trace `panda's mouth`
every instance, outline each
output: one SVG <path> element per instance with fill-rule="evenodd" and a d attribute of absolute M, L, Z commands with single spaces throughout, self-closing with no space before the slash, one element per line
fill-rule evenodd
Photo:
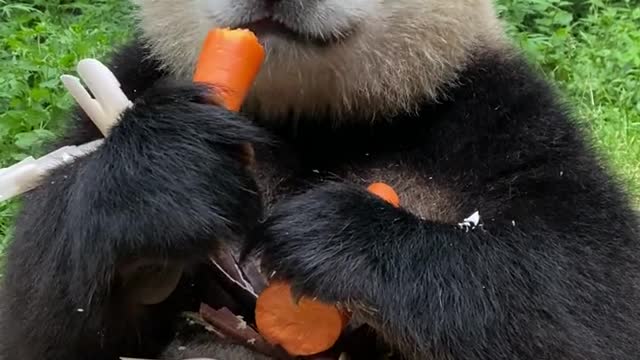
<path fill-rule="evenodd" d="M 326 47 L 343 41 L 350 36 L 352 32 L 341 32 L 338 34 L 319 34 L 297 29 L 273 18 L 263 18 L 258 20 L 236 26 L 236 27 L 248 29 L 255 33 L 259 38 L 268 41 L 268 37 L 276 37 L 283 38 L 288 40 L 322 47 Z"/>

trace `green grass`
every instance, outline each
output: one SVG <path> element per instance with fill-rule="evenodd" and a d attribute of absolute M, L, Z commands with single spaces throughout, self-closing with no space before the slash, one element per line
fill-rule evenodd
<path fill-rule="evenodd" d="M 592 134 L 594 142 L 605 160 L 619 176 L 631 193 L 636 204 L 640 207 L 640 1 L 613 1 L 599 0 L 579 1 L 549 0 L 501 0 L 501 10 L 509 21 L 511 34 L 532 59 L 565 93 L 588 131 Z"/>
<path fill-rule="evenodd" d="M 555 80 L 575 106 L 586 127 L 592 132 L 596 144 L 640 204 L 640 101 L 640 1 L 608 0 L 499 0 L 500 12 L 510 22 L 509 30 L 513 37 L 546 74 Z M 0 0 L 0 167 L 9 165 L 29 155 L 39 155 L 39 145 L 58 131 L 60 120 L 73 102 L 59 83 L 59 75 L 73 71 L 78 60 L 87 57 L 102 57 L 110 47 L 128 39 L 131 21 L 126 15 L 131 6 L 124 0 Z M 17 204 L 0 204 L 0 251 L 9 238 L 12 220 Z"/>

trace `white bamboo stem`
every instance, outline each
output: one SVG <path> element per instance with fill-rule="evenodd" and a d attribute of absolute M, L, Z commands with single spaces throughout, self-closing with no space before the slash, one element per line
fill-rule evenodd
<path fill-rule="evenodd" d="M 108 135 L 110 130 L 118 121 L 122 112 L 133 105 L 122 91 L 120 84 L 110 70 L 96 59 L 85 59 L 79 62 L 77 69 L 80 76 L 96 99 L 83 87 L 80 79 L 70 75 L 61 75 L 61 80 L 76 101 L 98 128 L 104 136 Z M 29 157 L 14 165 L 0 170 L 0 202 L 5 201 L 29 191 L 37 187 L 50 171 L 58 167 L 73 162 L 76 158 L 84 156 L 96 150 L 103 142 L 103 138 L 89 143 L 78 146 L 66 146 L 37 159 Z"/>

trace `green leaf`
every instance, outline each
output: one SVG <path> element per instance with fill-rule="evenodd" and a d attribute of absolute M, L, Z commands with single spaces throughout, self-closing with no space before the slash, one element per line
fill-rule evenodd
<path fill-rule="evenodd" d="M 30 132 L 19 133 L 15 136 L 15 140 L 14 144 L 21 149 L 29 150 L 41 145 L 43 141 L 52 139 L 55 135 L 51 131 L 43 129 L 37 129 Z"/>

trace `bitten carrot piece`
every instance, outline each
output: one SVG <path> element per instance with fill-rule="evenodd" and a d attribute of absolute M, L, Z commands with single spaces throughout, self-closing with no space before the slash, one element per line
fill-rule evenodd
<path fill-rule="evenodd" d="M 216 99 L 227 109 L 233 111 L 239 110 L 260 69 L 265 57 L 265 53 L 256 36 L 251 31 L 243 29 L 233 29 L 223 28 L 210 31 L 203 45 L 193 78 L 194 81 L 209 84 L 216 88 Z"/>
<path fill-rule="evenodd" d="M 297 356 L 305 356 L 318 354 L 331 348 L 339 338 L 350 319 L 350 314 L 337 308 L 333 305 L 302 297 L 297 304 L 293 299 L 290 286 L 284 282 L 278 281 L 270 284 L 258 297 L 255 313 L 256 317 L 256 325 L 261 335 L 269 342 L 275 345 L 279 345 L 292 355 Z M 391 187 L 383 183 L 375 183 L 368 187 L 369 191 L 398 207 L 400 203 L 399 197 Z"/>

